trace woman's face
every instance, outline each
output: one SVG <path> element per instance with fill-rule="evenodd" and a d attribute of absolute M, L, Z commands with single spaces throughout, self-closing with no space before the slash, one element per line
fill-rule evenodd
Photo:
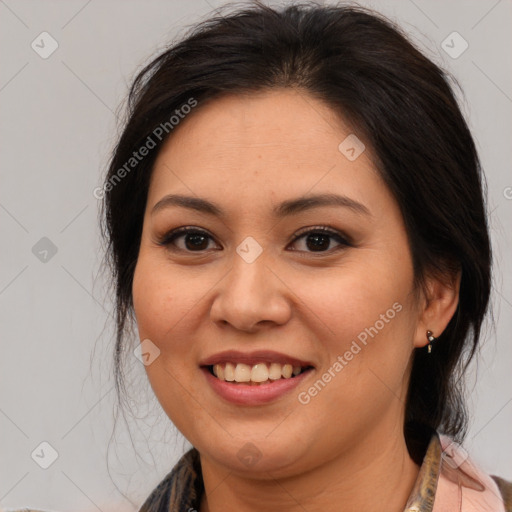
<path fill-rule="evenodd" d="M 302 472 L 353 452 L 366 441 L 374 451 L 381 436 L 401 435 L 411 352 L 422 343 L 425 331 L 419 326 L 420 310 L 413 288 L 413 267 L 406 234 L 399 207 L 376 171 L 368 153 L 327 106 L 307 94 L 285 89 L 253 95 L 223 97 L 199 107 L 180 123 L 157 157 L 150 185 L 139 256 L 134 276 L 133 300 L 140 337 L 151 355 L 146 369 L 153 390 L 167 415 L 205 459 L 228 469 L 260 475 L 284 476 Z M 177 205 L 168 196 L 179 195 L 212 203 L 222 214 Z M 326 194 L 340 196 L 337 203 L 303 202 L 307 198 Z M 224 381 L 210 373 L 210 364 L 218 363 L 215 372 L 225 379 L 268 380 L 263 384 Z M 193 232 L 173 238 L 168 233 L 188 225 Z M 289 365 L 304 372 L 288 379 Z M 329 233 L 317 232 L 324 226 Z"/>

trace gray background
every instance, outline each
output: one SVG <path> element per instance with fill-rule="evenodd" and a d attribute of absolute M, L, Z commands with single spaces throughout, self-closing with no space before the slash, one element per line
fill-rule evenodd
<path fill-rule="evenodd" d="M 101 250 L 97 221 L 98 201 L 93 197 L 118 132 L 116 112 L 136 71 L 164 45 L 180 36 L 185 26 L 201 20 L 223 2 L 207 1 L 28 1 L 0 0 L 0 42 L 1 162 L 0 217 L 2 233 L 0 283 L 1 358 L 0 363 L 0 504 L 6 508 L 26 506 L 65 511 L 92 510 L 135 510 L 189 445 L 172 427 L 152 395 L 142 366 L 135 358 L 128 370 L 137 399 L 133 404 L 138 420 L 129 420 L 129 432 L 121 416 L 112 441 L 114 392 L 111 357 L 112 337 L 111 306 L 100 270 Z M 512 2 L 507 0 L 434 2 L 404 0 L 363 3 L 397 20 L 430 58 L 454 73 L 465 91 L 460 103 L 476 139 L 489 185 L 489 211 L 496 265 L 493 299 L 496 329 L 490 324 L 478 364 L 471 367 L 469 382 L 472 423 L 464 447 L 486 471 L 512 480 L 512 385 L 510 380 L 512 312 L 511 228 L 512 192 L 511 159 L 512 88 L 510 55 Z M 449 57 L 440 44 L 455 30 L 470 44 L 458 58 Z M 45 60 L 30 45 L 45 30 L 58 42 L 58 49 Z M 59 456 L 47 470 L 38 465 L 50 461 L 51 450 L 40 443 L 49 442 Z"/>

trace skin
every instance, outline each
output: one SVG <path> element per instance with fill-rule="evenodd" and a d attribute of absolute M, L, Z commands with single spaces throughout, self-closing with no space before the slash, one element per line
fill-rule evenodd
<path fill-rule="evenodd" d="M 200 453 L 206 493 L 199 511 L 317 511 L 403 510 L 419 470 L 408 454 L 403 434 L 405 401 L 413 348 L 426 346 L 426 329 L 440 335 L 457 309 L 458 278 L 444 282 L 428 277 L 427 294 L 414 290 L 411 254 L 400 208 L 375 169 L 369 147 L 354 161 L 349 161 L 337 148 L 352 130 L 328 106 L 300 90 L 280 89 L 242 96 L 226 96 L 196 107 L 177 127 L 158 155 L 151 179 L 139 256 L 134 276 L 133 299 L 140 340 L 151 339 L 161 353 L 146 369 L 152 388 L 169 418 Z M 231 348 L 243 351 L 270 349 L 312 362 L 316 368 L 298 388 L 271 403 L 259 406 L 233 405 L 216 395 L 198 367 L 201 359 Z M 403 307 L 306 406 L 298 402 L 298 394 L 309 389 L 345 353 L 360 333 L 377 322 L 396 302 Z M 370 211 L 366 216 L 346 207 L 326 206 L 297 213 L 288 218 L 276 219 L 270 214 L 273 206 L 285 200 L 322 192 L 342 194 L 362 204 Z M 224 219 L 174 206 L 151 212 L 156 203 L 170 193 L 204 197 L 227 211 Z M 331 237 L 317 250 L 307 235 L 293 242 L 299 228 L 326 226 L 350 238 L 353 246 L 344 246 Z M 175 241 L 175 249 L 157 243 L 172 229 L 190 225 L 209 233 L 199 251 L 183 236 Z M 235 250 L 250 235 L 264 250 L 254 262 L 248 264 Z M 262 458 L 249 468 L 236 455 L 248 441 L 256 446 Z"/>

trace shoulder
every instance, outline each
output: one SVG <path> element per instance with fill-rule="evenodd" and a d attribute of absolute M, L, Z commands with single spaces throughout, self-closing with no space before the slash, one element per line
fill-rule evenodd
<path fill-rule="evenodd" d="M 440 437 L 442 452 L 438 485 L 438 490 L 442 501 L 454 506 L 458 503 L 462 505 L 462 510 L 470 512 L 512 512 L 512 483 L 500 477 L 488 473 L 474 461 L 460 445 L 447 436 L 441 435 Z"/>

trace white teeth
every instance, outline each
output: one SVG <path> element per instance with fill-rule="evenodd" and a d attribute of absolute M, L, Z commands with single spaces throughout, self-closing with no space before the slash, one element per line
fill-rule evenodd
<path fill-rule="evenodd" d="M 254 382 L 263 382 L 267 381 L 269 376 L 269 372 L 267 367 L 265 363 L 261 363 L 253 366 L 252 368 L 250 380 Z"/>
<path fill-rule="evenodd" d="M 282 376 L 285 378 L 290 378 L 292 375 L 293 370 L 293 366 L 290 364 L 284 364 L 282 368 Z"/>
<path fill-rule="evenodd" d="M 226 363 L 224 370 L 224 379 L 227 381 L 234 381 L 235 379 L 235 368 L 233 364 L 231 363 Z"/>
<path fill-rule="evenodd" d="M 235 369 L 234 376 L 236 382 L 250 382 L 251 378 L 251 368 L 248 364 L 238 363 Z"/>
<path fill-rule="evenodd" d="M 281 365 L 277 363 L 271 363 L 269 371 L 269 379 L 272 380 L 277 380 L 281 378 L 281 373 L 282 365 Z"/>
<path fill-rule="evenodd" d="M 269 365 L 265 363 L 259 363 L 251 366 L 243 363 L 227 363 L 223 364 L 217 364 L 213 365 L 213 372 L 215 376 L 221 380 L 230 382 L 249 383 L 263 383 L 278 380 L 282 378 L 287 379 L 300 374 L 302 369 L 300 366 L 294 366 L 291 364 L 286 364 L 272 363 Z"/>
<path fill-rule="evenodd" d="M 225 380 L 225 375 L 224 368 L 221 366 L 223 365 L 216 364 L 215 366 L 214 364 L 213 370 L 214 374 L 221 380 Z"/>

